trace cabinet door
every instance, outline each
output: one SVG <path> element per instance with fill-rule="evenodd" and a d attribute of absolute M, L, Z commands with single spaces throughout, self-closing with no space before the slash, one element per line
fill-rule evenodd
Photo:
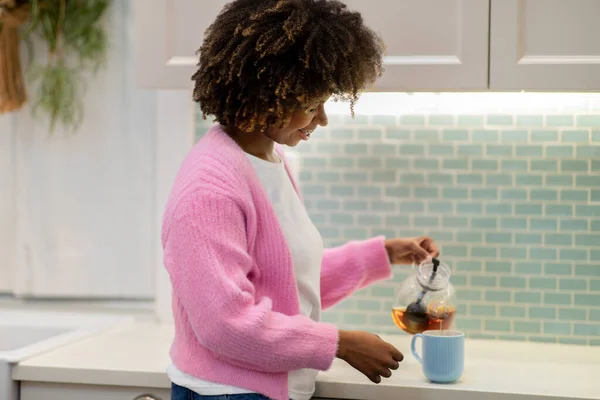
<path fill-rule="evenodd" d="M 383 77 L 377 81 L 372 90 L 379 91 L 418 91 L 483 90 L 487 89 L 489 14 L 489 0 L 344 0 L 350 8 L 361 12 L 367 24 L 381 35 L 386 45 L 385 72 Z"/>
<path fill-rule="evenodd" d="M 198 59 L 195 53 L 202 43 L 206 28 L 210 25 L 226 3 L 231 0 L 212 0 L 208 1 L 188 0 L 154 0 L 150 3 L 146 0 L 134 0 L 135 34 L 136 38 L 135 55 L 138 87 L 157 89 L 193 89 L 193 83 L 190 77 L 195 73 Z"/>
<path fill-rule="evenodd" d="M 488 52 L 489 0 L 345 0 L 350 8 L 361 12 L 367 24 L 382 35 L 387 46 L 386 73 L 371 90 L 382 91 L 459 90 L 481 90 L 487 88 Z M 195 52 L 201 44 L 205 30 L 228 0 L 199 1 L 195 0 L 155 0 L 152 7 L 147 6 L 147 0 L 134 0 L 137 37 L 136 41 L 137 79 L 140 86 L 148 88 L 177 89 L 188 89 L 192 87 L 191 76 L 196 70 L 197 59 Z"/>
<path fill-rule="evenodd" d="M 127 387 L 91 385 L 36 382 L 21 382 L 20 400 L 128 400 L 170 400 L 170 389 Z"/>
<path fill-rule="evenodd" d="M 597 22 L 600 11 L 600 1 L 596 0 L 492 0 L 491 15 L 490 90 L 600 90 L 600 26 Z"/>

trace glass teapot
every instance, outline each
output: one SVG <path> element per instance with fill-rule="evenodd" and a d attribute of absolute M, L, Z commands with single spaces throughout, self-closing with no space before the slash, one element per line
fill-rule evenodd
<path fill-rule="evenodd" d="M 410 334 L 420 333 L 427 330 L 445 330 L 451 328 L 456 311 L 456 299 L 454 287 L 450 282 L 451 269 L 448 265 L 434 258 L 422 262 L 414 272 L 402 282 L 397 290 L 396 302 L 392 311 L 392 316 L 395 323 L 399 328 Z"/>

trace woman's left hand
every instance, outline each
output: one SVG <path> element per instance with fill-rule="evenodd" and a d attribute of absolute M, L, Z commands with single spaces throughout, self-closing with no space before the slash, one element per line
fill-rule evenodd
<path fill-rule="evenodd" d="M 408 264 L 415 263 L 419 264 L 428 258 L 434 257 L 438 257 L 439 253 L 439 249 L 432 238 L 425 236 L 413 238 L 399 238 L 386 240 L 385 245 L 391 264 Z"/>

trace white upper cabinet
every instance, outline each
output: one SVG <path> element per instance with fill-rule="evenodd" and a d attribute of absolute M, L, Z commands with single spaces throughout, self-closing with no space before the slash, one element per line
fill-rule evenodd
<path fill-rule="evenodd" d="M 384 76 L 377 82 L 373 90 L 384 91 L 451 90 L 482 90 L 487 88 L 489 1 L 484 0 L 347 0 L 349 7 L 362 13 L 367 24 L 383 36 L 387 49 Z M 151 8 L 146 0 L 134 0 L 136 39 L 137 82 L 141 87 L 157 89 L 188 89 L 193 87 L 191 77 L 196 70 L 197 57 L 195 53 L 202 43 L 204 32 L 228 0 L 153 0 Z"/>
<path fill-rule="evenodd" d="M 600 1 L 596 0 L 492 0 L 491 15 L 490 90 L 498 91 L 503 90 L 547 90 L 580 91 L 600 89 L 600 26 L 597 21 L 600 14 Z"/>
<path fill-rule="evenodd" d="M 385 72 L 383 77 L 377 81 L 373 89 L 379 91 L 485 90 L 487 86 L 488 58 L 489 2 L 484 0 L 345 0 L 350 8 L 361 12 L 367 25 L 379 33 L 383 38 L 386 45 Z"/>
<path fill-rule="evenodd" d="M 135 55 L 137 70 L 137 82 L 140 87 L 154 89 L 193 89 L 193 83 L 190 78 L 196 71 L 198 58 L 195 54 L 202 43 L 205 30 L 213 21 L 223 7 L 230 0 L 151 0 L 133 0 L 135 21 L 136 44 Z"/>
<path fill-rule="evenodd" d="M 349 7 L 362 13 L 367 24 L 382 36 L 386 44 L 385 73 L 370 90 L 379 91 L 473 91 L 546 90 L 564 91 L 600 90 L 600 25 L 596 21 L 600 13 L 600 0 L 345 0 Z M 191 89 L 193 84 L 190 78 L 196 70 L 197 57 L 195 53 L 203 41 L 203 33 L 228 0 L 153 0 L 151 8 L 146 0 L 135 0 L 137 79 L 141 87 L 159 89 Z"/>

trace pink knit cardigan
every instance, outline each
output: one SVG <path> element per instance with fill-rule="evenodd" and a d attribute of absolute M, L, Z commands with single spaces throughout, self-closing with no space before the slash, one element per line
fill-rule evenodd
<path fill-rule="evenodd" d="M 172 304 L 175 328 L 175 335 L 170 352 L 173 363 L 181 370 L 193 376 L 208 380 L 250 389 L 277 400 L 288 399 L 287 372 L 305 367 L 326 371 L 331 365 L 337 351 L 338 331 L 334 325 L 314 321 L 299 314 L 299 303 L 291 257 L 284 237 L 268 198 L 243 150 L 217 125 L 209 130 L 186 157 L 176 177 L 164 215 L 162 234 L 165 267 L 168 271 L 173 289 Z M 383 236 L 364 241 L 354 241 L 340 247 L 324 250 L 320 289 L 323 309 L 329 307 L 372 282 L 390 277 L 391 271 Z"/>

